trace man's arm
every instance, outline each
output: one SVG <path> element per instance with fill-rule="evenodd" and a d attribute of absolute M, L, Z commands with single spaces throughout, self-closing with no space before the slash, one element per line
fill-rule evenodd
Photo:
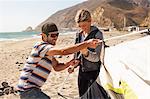
<path fill-rule="evenodd" d="M 66 63 L 59 63 L 54 57 L 52 60 L 52 65 L 55 71 L 59 71 L 63 70 L 72 65 L 72 66 L 79 63 L 80 62 L 76 60 L 72 60 Z"/>
<path fill-rule="evenodd" d="M 53 48 L 49 50 L 46 54 L 49 56 L 60 55 L 66 55 L 74 53 L 86 48 L 89 47 L 93 48 L 97 46 L 97 44 L 101 41 L 97 39 L 90 39 L 92 40 L 85 41 L 81 43 L 76 44 L 72 46 L 66 48 L 60 49 Z"/>

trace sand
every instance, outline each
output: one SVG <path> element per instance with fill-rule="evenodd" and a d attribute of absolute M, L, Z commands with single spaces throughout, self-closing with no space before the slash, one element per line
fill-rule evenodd
<path fill-rule="evenodd" d="M 0 62 L 1 63 L 0 70 L 0 84 L 5 81 L 7 81 L 8 82 L 10 86 L 15 86 L 17 85 L 21 70 L 31 50 L 33 45 L 38 41 L 40 41 L 40 38 L 35 38 L 37 39 L 31 39 L 19 41 L 1 41 L 0 44 L 0 57 L 1 55 Z M 67 76 L 68 74 L 67 69 L 60 72 L 55 72 L 53 69 L 52 71 L 43 87 L 41 89 L 48 95 L 53 99 L 65 99 L 57 95 L 58 90 L 60 87 L 62 83 Z M 78 73 L 78 69 L 76 69 L 76 71 L 74 73 L 70 74 L 69 78 L 64 85 L 64 87 L 61 91 L 61 93 L 67 96 L 71 96 L 67 98 L 69 99 L 73 99 L 74 97 L 78 97 L 77 78 Z M 69 34 L 71 35 L 60 36 L 58 39 L 56 47 L 60 48 L 68 46 L 72 44 L 74 44 L 75 35 L 73 34 Z M 133 36 L 107 42 L 105 43 L 108 45 L 113 46 L 119 43 L 142 37 L 143 36 L 144 36 L 143 34 L 139 34 L 134 36 Z M 125 34 L 126 33 L 122 33 L 115 31 L 111 32 L 105 32 L 104 34 L 104 38 L 108 38 L 114 36 Z M 0 99 L 19 99 L 19 97 L 18 95 L 10 94 L 8 95 L 6 95 L 0 96 Z M 56 58 L 61 62 L 66 62 L 72 59 L 73 55 L 67 55 L 60 58 L 61 57 Z M 1 84 L 0 86 L 1 88 Z"/>

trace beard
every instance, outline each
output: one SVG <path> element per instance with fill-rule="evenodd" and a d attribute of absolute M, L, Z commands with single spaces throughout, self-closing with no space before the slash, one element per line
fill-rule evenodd
<path fill-rule="evenodd" d="M 48 43 L 52 45 L 56 45 L 56 41 L 58 40 L 55 39 L 51 39 L 53 40 L 48 40 Z"/>

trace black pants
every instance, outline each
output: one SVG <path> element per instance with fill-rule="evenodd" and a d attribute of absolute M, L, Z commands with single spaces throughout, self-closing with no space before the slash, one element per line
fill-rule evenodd
<path fill-rule="evenodd" d="M 81 68 L 80 70 L 79 68 L 78 82 L 79 95 L 81 98 L 82 94 L 83 96 L 84 94 L 92 84 L 97 78 L 99 74 L 100 70 L 86 72 L 82 72 Z"/>

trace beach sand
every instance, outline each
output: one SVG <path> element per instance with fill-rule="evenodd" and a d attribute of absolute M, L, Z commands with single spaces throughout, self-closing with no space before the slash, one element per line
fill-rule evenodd
<path fill-rule="evenodd" d="M 15 86 L 17 85 L 21 70 L 25 63 L 26 59 L 30 53 L 33 45 L 38 41 L 40 41 L 40 39 L 38 38 L 36 39 L 31 39 L 20 41 L 1 41 L 0 44 L 0 64 L 1 62 L 0 71 L 0 85 L 1 87 L 1 83 L 5 81 L 9 83 L 10 86 Z M 57 95 L 58 90 L 60 87 L 62 83 L 67 76 L 68 74 L 67 69 L 60 72 L 55 72 L 53 69 L 48 79 L 42 88 L 43 91 L 53 99 L 65 99 Z M 69 78 L 64 85 L 64 87 L 61 91 L 62 94 L 67 96 L 71 96 L 67 98 L 69 99 L 73 99 L 73 97 L 78 97 L 77 78 L 78 73 L 78 69 L 76 69 L 74 73 L 70 74 Z M 56 47 L 61 48 L 74 44 L 75 35 L 73 34 L 69 34 L 71 35 L 60 36 L 58 39 Z M 134 39 L 144 36 L 143 34 L 139 34 L 133 36 L 122 38 L 120 39 L 107 42 L 105 43 L 108 45 L 113 46 L 116 44 Z M 110 37 L 125 34 L 115 31 L 113 32 L 108 32 L 104 33 L 104 38 L 108 38 Z M 72 59 L 73 57 L 73 55 L 65 55 L 67 56 L 57 57 L 58 61 L 62 62 L 66 62 Z M 6 95 L 0 96 L 0 99 L 19 99 L 19 97 L 18 95 L 8 94 L 10 95 Z"/>

